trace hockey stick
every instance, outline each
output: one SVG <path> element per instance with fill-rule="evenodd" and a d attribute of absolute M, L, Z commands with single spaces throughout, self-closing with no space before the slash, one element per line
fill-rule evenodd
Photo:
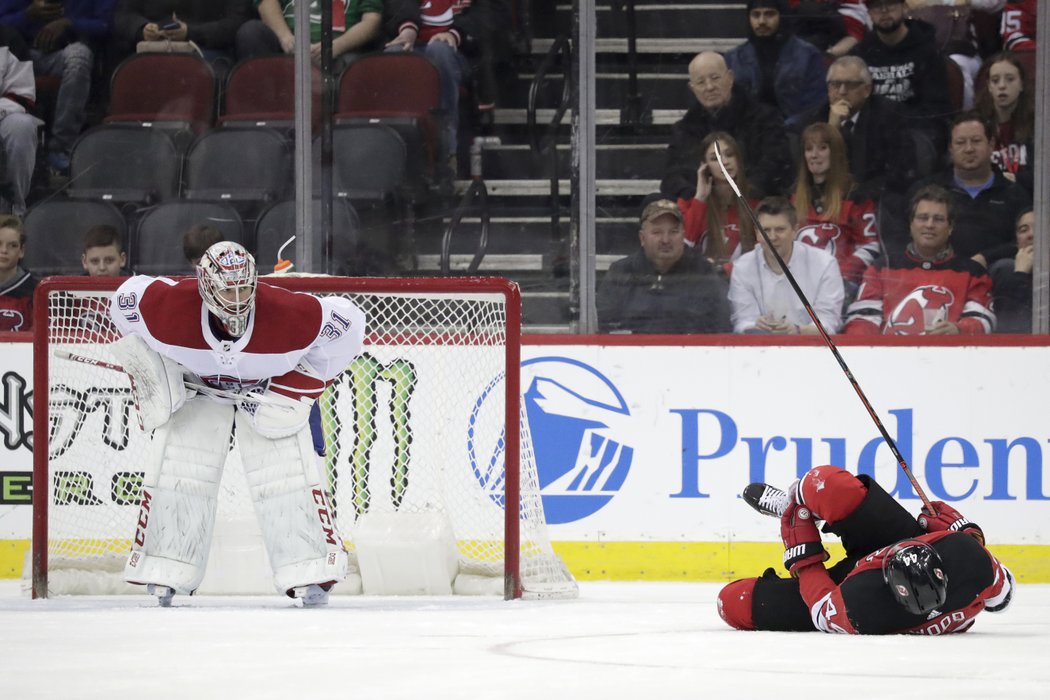
<path fill-rule="evenodd" d="M 273 400 L 256 393 L 249 393 L 243 394 L 184 380 L 185 387 L 211 397 L 228 399 L 238 402 L 248 402 L 262 405 L 266 404 L 286 408 L 287 406 L 278 401 Z M 101 359 L 55 349 L 52 354 L 57 358 L 63 359 L 99 367 L 124 374 L 134 381 L 131 376 L 122 365 L 106 361 Z"/>
<path fill-rule="evenodd" d="M 785 262 L 770 240 L 766 232 L 759 222 L 755 212 L 740 190 L 724 164 L 720 147 L 716 138 L 714 145 L 716 158 L 722 172 L 737 198 L 745 207 L 755 227 L 760 233 L 765 244 L 773 255 L 794 291 L 797 295 L 821 336 L 832 353 L 884 439 L 898 463 L 921 499 L 928 514 L 932 515 L 936 513 L 929 500 L 894 441 L 886 429 L 839 352 L 836 346 Z"/>

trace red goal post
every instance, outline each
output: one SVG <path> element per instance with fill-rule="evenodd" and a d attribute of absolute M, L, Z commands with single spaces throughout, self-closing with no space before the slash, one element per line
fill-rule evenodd
<path fill-rule="evenodd" d="M 505 598 L 576 596 L 576 583 L 552 549 L 546 531 L 536 465 L 521 404 L 520 369 L 520 294 L 516 284 L 501 278 L 365 278 L 262 277 L 260 282 L 314 295 L 347 295 L 367 313 L 368 329 L 363 352 L 319 399 L 328 451 L 324 458 L 325 475 L 336 505 L 337 524 L 351 554 L 351 573 L 343 592 L 361 588 L 353 534 L 361 517 L 372 512 L 441 514 L 450 524 L 458 553 L 454 592 L 502 592 Z M 124 374 L 55 357 L 57 349 L 107 361 L 106 345 L 118 336 L 107 318 L 109 298 L 122 279 L 46 278 L 36 290 L 34 315 L 34 496 L 31 586 L 34 598 L 59 593 L 130 593 L 120 576 L 138 512 L 141 470 L 148 439 L 137 428 Z M 225 467 L 218 522 L 242 523 L 251 505 L 238 482 L 239 456 L 235 444 Z M 236 570 L 215 587 L 215 592 L 242 593 Z M 216 567 L 225 555 L 215 548 L 208 567 Z M 202 593 L 212 585 L 206 576 Z"/>

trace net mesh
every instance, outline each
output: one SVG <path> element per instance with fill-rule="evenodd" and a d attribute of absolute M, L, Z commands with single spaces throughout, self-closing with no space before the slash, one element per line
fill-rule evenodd
<path fill-rule="evenodd" d="M 351 555 L 351 573 L 355 572 L 354 526 L 365 512 L 445 513 L 457 543 L 460 577 L 478 577 L 496 582 L 485 590 L 502 592 L 504 569 L 504 461 L 507 317 L 504 293 L 371 293 L 342 293 L 365 311 L 369 328 L 364 350 L 319 398 L 325 444 L 324 471 L 336 514 L 336 522 Z M 48 434 L 45 444 L 50 494 L 47 523 L 48 593 L 119 592 L 126 589 L 119 577 L 138 515 L 138 503 L 149 440 L 138 428 L 127 378 L 112 369 L 56 357 L 56 350 L 113 362 L 106 345 L 118 337 L 107 317 L 110 292 L 51 289 L 48 298 Z M 575 582 L 554 553 L 547 538 L 536 465 L 521 408 L 510 407 L 522 427 L 520 459 L 520 575 L 526 596 L 575 596 Z M 255 521 L 234 437 L 221 488 L 210 568 L 239 548 L 252 547 L 235 536 L 241 526 Z M 257 592 L 246 580 L 243 586 L 224 584 L 217 592 Z M 209 590 L 211 570 L 201 589 Z"/>

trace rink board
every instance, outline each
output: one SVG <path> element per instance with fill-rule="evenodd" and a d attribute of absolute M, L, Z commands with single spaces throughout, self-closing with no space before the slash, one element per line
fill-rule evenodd
<path fill-rule="evenodd" d="M 914 512 L 920 503 L 831 354 L 822 345 L 770 345 L 729 337 L 696 339 L 687 347 L 680 338 L 647 339 L 645 347 L 623 338 L 600 338 L 606 345 L 582 345 L 580 337 L 532 338 L 523 349 L 522 386 L 535 445 L 551 539 L 573 572 L 582 579 L 720 580 L 775 564 L 779 559 L 776 521 L 752 513 L 736 496 L 750 480 L 786 484 L 811 466 L 830 463 L 872 475 Z M 1050 391 L 1050 347 L 1012 344 L 878 347 L 843 345 L 841 353 L 930 498 L 949 501 L 985 528 L 991 545 L 1024 581 L 1050 582 L 1050 476 L 1046 458 L 1050 437 L 1045 408 Z M 28 342 L 0 343 L 0 435 L 0 576 L 19 576 L 30 533 L 32 356 Z M 465 437 L 469 410 L 461 421 Z"/>

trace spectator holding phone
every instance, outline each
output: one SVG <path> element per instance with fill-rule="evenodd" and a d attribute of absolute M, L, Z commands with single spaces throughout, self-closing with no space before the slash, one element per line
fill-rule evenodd
<path fill-rule="evenodd" d="M 732 322 L 735 333 L 816 334 L 818 330 L 787 278 L 776 257 L 764 240 L 760 240 L 758 248 L 741 256 L 735 264 L 730 282 L 729 299 L 732 306 Z M 828 333 L 837 333 L 842 324 L 841 308 L 843 304 L 844 290 L 838 263 L 832 255 L 821 249 L 795 241 L 797 215 L 794 206 L 785 197 L 770 197 L 761 201 L 756 211 L 759 224 L 766 233 L 775 249 L 790 271 Z"/>
<path fill-rule="evenodd" d="M 35 76 L 57 76 L 61 80 L 47 142 L 47 163 L 52 170 L 60 174 L 68 174 L 70 152 L 85 123 L 87 106 L 90 96 L 94 55 L 110 37 L 115 0 L 0 0 L 0 23 L 16 29 L 29 46 Z"/>
<path fill-rule="evenodd" d="M 248 18 L 250 0 L 118 0 L 114 20 L 114 36 L 125 53 L 135 52 L 138 42 L 147 41 L 193 42 L 217 72 L 222 75 L 232 64 L 234 57 L 234 40 L 237 30 Z"/>

